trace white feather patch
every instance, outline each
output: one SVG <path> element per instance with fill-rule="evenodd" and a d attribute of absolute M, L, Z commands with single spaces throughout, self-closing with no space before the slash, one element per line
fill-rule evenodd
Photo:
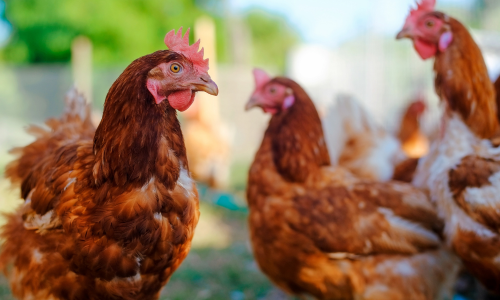
<path fill-rule="evenodd" d="M 496 213 L 500 213 L 500 171 L 490 176 L 489 180 L 492 185 L 488 185 L 481 187 L 473 187 L 467 188 L 465 194 L 464 192 L 464 197 L 466 201 L 474 206 L 487 206 L 493 210 L 497 210 Z"/>
<path fill-rule="evenodd" d="M 444 136 L 439 140 L 434 141 L 429 153 L 419 164 L 413 182 L 418 187 L 428 189 L 431 195 L 431 199 L 437 203 L 439 216 L 445 219 L 445 235 L 449 244 L 452 241 L 456 234 L 458 228 L 465 231 L 472 232 L 479 236 L 487 238 L 491 238 L 497 235 L 484 226 L 471 219 L 456 203 L 451 192 L 448 184 L 449 178 L 448 174 L 450 169 L 455 168 L 466 155 L 477 155 L 485 158 L 500 159 L 500 151 L 492 146 L 490 141 L 480 139 L 471 131 L 458 114 L 455 113 L 444 120 Z M 497 194 L 494 198 L 490 198 L 492 189 L 488 187 L 480 188 L 468 188 L 465 193 L 466 201 L 472 204 L 478 204 L 497 202 Z M 492 188 L 499 183 L 500 179 L 499 175 L 495 174 L 489 179 L 495 181 Z"/>
<path fill-rule="evenodd" d="M 65 190 L 72 184 L 76 182 L 76 178 L 72 178 L 68 180 L 67 179 L 67 183 L 63 190 L 63 191 L 67 191 Z"/>
<path fill-rule="evenodd" d="M 38 249 L 34 249 L 33 251 L 33 255 L 32 256 L 33 260 L 32 261 L 38 264 L 40 264 L 42 261 L 43 255 Z"/>
<path fill-rule="evenodd" d="M 181 165 L 179 179 L 178 177 L 177 185 L 181 187 L 185 192 L 186 197 L 190 197 L 194 196 L 193 185 L 193 181 L 186 169 Z"/>
<path fill-rule="evenodd" d="M 395 274 L 397 274 L 403 276 L 412 276 L 417 275 L 417 273 L 413 266 L 411 265 L 409 261 L 405 260 L 401 260 L 397 261 L 387 260 L 387 261 L 378 265 L 377 266 L 377 272 L 382 274 L 386 274 L 388 272 Z"/>

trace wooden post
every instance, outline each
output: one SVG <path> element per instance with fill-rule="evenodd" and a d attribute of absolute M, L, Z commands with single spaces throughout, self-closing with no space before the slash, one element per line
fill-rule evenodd
<path fill-rule="evenodd" d="M 73 40 L 71 48 L 72 54 L 71 62 L 72 64 L 72 71 L 74 83 L 78 91 L 83 93 L 88 103 L 92 103 L 92 43 L 87 37 L 83 36 L 78 36 Z"/>
<path fill-rule="evenodd" d="M 195 30 L 195 40 L 201 39 L 200 48 L 204 47 L 204 56 L 209 59 L 209 74 L 213 81 L 217 82 L 217 67 L 216 44 L 216 35 L 215 24 L 212 18 L 206 16 L 202 16 L 196 20 L 194 28 Z M 220 124 L 220 114 L 218 98 L 206 93 L 197 93 L 199 104 L 198 116 L 200 121 L 204 124 L 211 126 L 216 126 Z"/>

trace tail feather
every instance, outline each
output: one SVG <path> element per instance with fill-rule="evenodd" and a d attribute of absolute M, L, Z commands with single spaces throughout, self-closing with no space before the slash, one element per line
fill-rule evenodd
<path fill-rule="evenodd" d="M 67 94 L 65 98 L 65 108 L 63 114 L 58 118 L 54 118 L 48 119 L 45 123 L 46 127 L 34 125 L 28 127 L 27 132 L 36 137 L 34 142 L 24 147 L 16 147 L 9 152 L 19 157 L 7 165 L 5 173 L 6 177 L 10 179 L 12 183 L 19 184 L 27 178 L 33 168 L 48 155 L 49 155 L 64 142 L 73 141 L 76 139 L 93 138 L 95 128 L 91 121 L 91 110 L 83 95 L 77 92 L 76 88 L 72 88 Z"/>
<path fill-rule="evenodd" d="M 62 114 L 61 120 L 66 120 L 68 121 L 74 118 L 78 117 L 82 121 L 89 120 L 90 122 L 91 112 L 90 106 L 87 102 L 83 94 L 79 93 L 75 86 L 68 91 L 64 99 L 65 103 L 65 107 L 63 115 Z"/>
<path fill-rule="evenodd" d="M 345 149 L 347 141 L 354 136 L 363 133 L 369 133 L 372 135 L 378 131 L 379 131 L 379 127 L 366 110 L 362 107 L 360 103 L 350 96 L 346 95 L 339 95 L 336 102 L 329 107 L 326 115 L 323 120 L 323 125 L 331 160 L 334 162 L 338 162 L 340 156 Z"/>
<path fill-rule="evenodd" d="M 347 96 L 340 96 L 335 104 L 330 107 L 323 121 L 324 130 L 331 161 L 345 167 L 358 176 L 368 179 L 385 181 L 392 177 L 395 165 L 405 158 L 398 140 L 383 129 L 360 103 L 351 97 Z"/>

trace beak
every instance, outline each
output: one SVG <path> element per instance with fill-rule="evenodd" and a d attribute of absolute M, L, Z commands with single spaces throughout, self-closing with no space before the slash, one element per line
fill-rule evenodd
<path fill-rule="evenodd" d="M 201 76 L 200 77 L 199 81 L 198 81 L 192 84 L 195 86 L 195 91 L 203 91 L 211 95 L 217 96 L 218 94 L 218 87 L 216 83 L 212 80 L 208 74 L 205 74 Z"/>
<path fill-rule="evenodd" d="M 251 97 L 249 101 L 246 103 L 245 107 L 245 111 L 247 111 L 253 108 L 254 107 L 255 107 L 259 106 L 258 99 L 254 97 Z"/>
<path fill-rule="evenodd" d="M 407 38 L 411 39 L 413 38 L 413 34 L 412 34 L 410 29 L 408 28 L 404 28 L 397 34 L 396 39 L 400 40 L 399 39 Z"/>

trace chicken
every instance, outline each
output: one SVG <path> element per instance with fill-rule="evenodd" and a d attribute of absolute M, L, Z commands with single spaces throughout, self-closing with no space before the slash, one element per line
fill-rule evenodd
<path fill-rule="evenodd" d="M 400 142 L 392 135 L 379 125 L 357 100 L 347 96 L 340 96 L 334 105 L 330 106 L 325 116 L 322 121 L 327 146 L 331 161 L 345 168 L 358 177 L 371 180 L 382 181 L 390 180 L 394 173 L 395 166 L 402 162 L 406 157 L 402 151 Z"/>
<path fill-rule="evenodd" d="M 450 289 L 457 269 L 456 258 L 443 249 L 438 234 L 442 226 L 433 206 L 423 193 L 408 184 L 399 182 L 376 182 L 359 179 L 342 167 L 331 165 L 319 115 L 309 97 L 299 85 L 290 79 L 279 77 L 272 79 L 262 70 L 254 70 L 256 88 L 245 109 L 257 106 L 272 115 L 261 145 L 250 168 L 247 190 L 250 235 L 255 258 L 262 271 L 278 286 L 286 292 L 300 296 L 310 295 L 318 299 L 443 299 Z"/>
<path fill-rule="evenodd" d="M 222 189 L 227 187 L 230 168 L 230 153 L 231 145 L 230 136 L 224 123 L 219 122 L 216 124 L 207 124 L 196 115 L 189 115 L 185 114 L 185 120 L 184 133 L 188 159 L 190 163 L 190 167 L 193 179 L 206 184 L 210 187 Z"/>
<path fill-rule="evenodd" d="M 404 160 L 395 166 L 394 173 L 392 179 L 407 182 L 412 182 L 418 164 L 419 158 L 425 155 L 429 150 L 429 140 L 427 136 L 422 133 L 420 126 L 420 118 L 425 111 L 426 107 L 425 103 L 422 99 L 418 99 L 409 104 L 402 118 L 398 134 L 398 138 L 401 143 L 402 150 L 408 158 Z"/>
<path fill-rule="evenodd" d="M 432 198 L 437 204 L 439 213 L 445 220 L 445 236 L 447 242 L 461 259 L 467 269 L 473 274 L 489 289 L 494 292 L 500 292 L 500 209 L 500 149 L 494 147 L 489 139 L 498 132 L 497 108 L 494 87 L 488 77 L 487 69 L 480 50 L 465 27 L 457 20 L 443 13 L 434 10 L 435 0 L 423 0 L 416 9 L 412 9 L 403 28 L 396 38 L 411 38 L 418 54 L 424 59 L 435 57 L 434 67 L 435 75 L 435 89 L 444 107 L 442 118 L 441 137 L 432 144 L 429 154 L 419 163 L 413 184 L 429 191 Z"/>
<path fill-rule="evenodd" d="M 90 118 L 89 110 L 81 96 L 69 95 L 64 113 L 60 118 L 47 121 L 48 129 L 33 126 L 30 130 L 37 138 L 32 144 L 14 151 L 20 156 L 7 167 L 6 174 L 13 183 L 20 184 L 24 203 L 15 213 L 8 216 L 7 223 L 2 230 L 3 245 L 0 260 L 1 266 L 9 275 L 12 292 L 19 299 L 158 299 L 160 290 L 188 254 L 199 215 L 197 190 L 190 176 L 181 129 L 176 116 L 176 110 L 184 111 L 193 102 L 195 91 L 203 91 L 216 95 L 219 90 L 208 74 L 208 60 L 203 60 L 203 50 L 198 52 L 199 42 L 189 47 L 188 37 L 189 29 L 182 38 L 182 27 L 176 35 L 173 30 L 166 35 L 165 42 L 169 49 L 155 52 L 137 59 L 130 64 L 112 85 L 106 97 L 102 119 L 95 133 Z"/>
<path fill-rule="evenodd" d="M 420 118 L 426 109 L 426 103 L 421 99 L 417 99 L 408 106 L 401 120 L 399 131 L 397 136 L 401 143 L 404 153 L 410 158 L 418 158 L 423 156 L 429 151 L 429 139 L 422 133 L 420 125 Z"/>

